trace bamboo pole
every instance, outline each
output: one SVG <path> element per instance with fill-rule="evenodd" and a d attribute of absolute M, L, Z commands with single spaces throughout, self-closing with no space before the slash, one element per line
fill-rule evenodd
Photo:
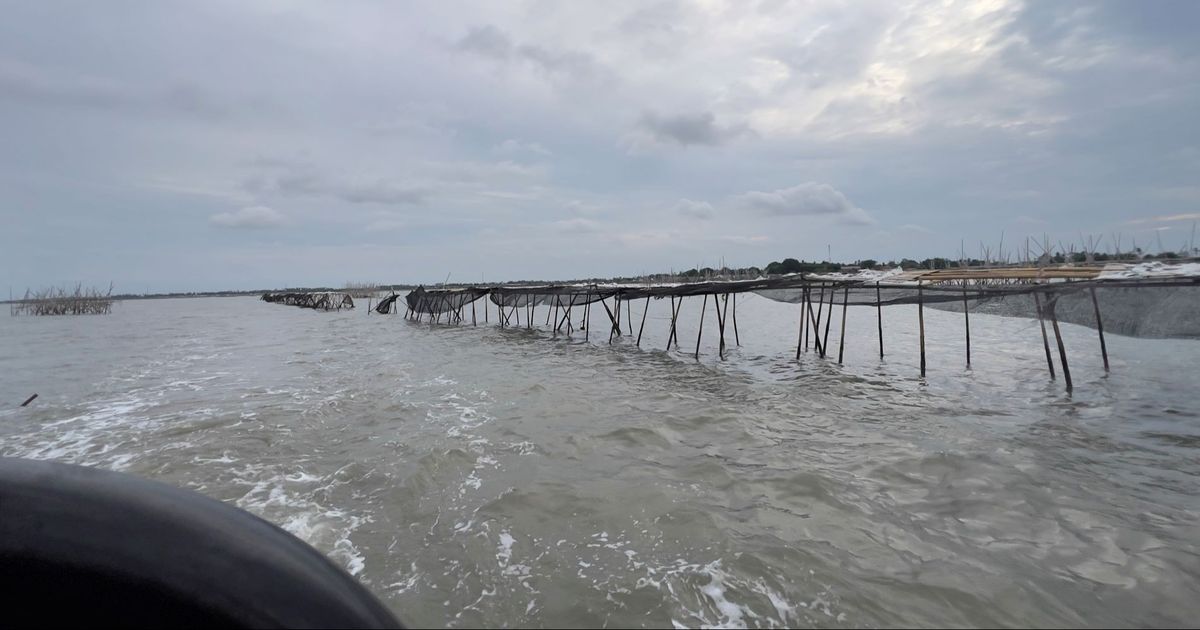
<path fill-rule="evenodd" d="M 585 342 L 589 340 L 590 334 L 590 309 L 591 311 L 590 289 L 585 297 L 583 320 L 581 327 L 585 330 Z"/>
<path fill-rule="evenodd" d="M 1059 353 L 1066 386 L 1068 392 L 1073 391 L 1073 386 L 1066 354 L 1065 348 L 1055 310 L 1057 297 L 1052 301 L 1048 299 L 1048 307 Z"/>
<path fill-rule="evenodd" d="M 1094 308 L 1095 317 L 1102 353 L 1105 372 L 1109 372 L 1110 368 L 1107 352 L 1103 326 L 1098 303 L 1095 287 L 1089 287 L 1089 289 Z"/>
<path fill-rule="evenodd" d="M 807 286 L 803 286 L 801 296 L 801 333 L 803 336 L 803 345 L 806 352 L 810 348 L 809 322 L 811 309 L 810 294 L 810 288 Z"/>
<path fill-rule="evenodd" d="M 672 314 L 670 331 L 667 344 L 667 350 L 670 350 L 671 344 L 678 342 L 677 335 L 677 317 L 682 304 L 682 295 L 677 304 L 674 296 L 671 296 L 671 304 Z"/>
<path fill-rule="evenodd" d="M 722 312 L 720 296 L 714 294 L 714 306 L 715 308 L 719 331 L 719 358 L 723 361 L 723 352 L 725 347 L 724 332 L 724 321 L 725 317 Z M 725 308 L 727 311 L 727 302 Z"/>
<path fill-rule="evenodd" d="M 820 325 L 822 320 L 824 301 L 825 284 L 822 281 L 820 288 L 820 292 L 818 296 L 818 306 L 814 328 L 812 334 L 816 346 L 820 349 L 819 352 L 823 357 L 823 348 L 821 341 Z"/>
<path fill-rule="evenodd" d="M 825 358 L 825 354 L 824 350 L 828 348 L 828 338 L 833 314 L 835 294 L 836 294 L 836 286 L 831 285 L 829 295 L 829 305 L 828 312 L 826 316 L 826 323 L 824 337 L 822 341 L 822 347 L 823 351 L 820 357 Z"/>
<path fill-rule="evenodd" d="M 1044 313 L 1040 298 L 1040 294 L 1035 290 L 1033 294 L 1035 302 L 1037 314 L 1041 330 L 1046 358 L 1051 379 L 1053 380 L 1056 378 L 1054 366 L 1052 360 L 1044 318 Z"/>
<path fill-rule="evenodd" d="M 696 360 L 698 360 L 701 339 L 703 327 L 704 317 L 706 310 L 708 294 L 704 294 L 704 300 L 702 306 L 701 316 L 699 324 L 698 334 L 695 355 Z"/>
<path fill-rule="evenodd" d="M 796 360 L 799 360 L 801 356 L 801 352 L 804 344 L 804 334 L 806 330 L 806 318 L 807 316 L 805 310 L 806 305 L 805 296 L 806 291 L 802 289 L 800 308 L 800 324 L 798 328 L 798 336 L 796 352 Z"/>
<path fill-rule="evenodd" d="M 841 330 L 839 342 L 839 348 L 838 363 L 841 365 L 843 361 L 844 345 L 846 334 L 846 318 L 848 307 L 848 285 L 844 286 L 843 299 L 843 309 L 841 323 Z"/>
<path fill-rule="evenodd" d="M 651 297 L 647 296 L 642 319 L 639 328 L 636 344 L 637 347 L 640 347 L 640 342 L 643 333 L 649 306 L 650 301 Z"/>
<path fill-rule="evenodd" d="M 823 347 L 821 346 L 821 342 L 819 334 L 816 335 L 817 325 L 810 299 L 806 303 L 810 326 L 810 330 L 814 331 L 811 336 L 818 352 L 823 354 Z"/>
<path fill-rule="evenodd" d="M 882 324 L 882 312 L 880 288 L 878 280 L 876 283 L 877 305 L 878 336 L 879 340 L 879 354 L 881 360 L 884 356 L 883 325 Z"/>
<path fill-rule="evenodd" d="M 732 297 L 733 305 L 732 319 L 733 329 L 735 337 L 735 344 L 740 347 L 740 338 L 738 332 L 737 320 L 736 315 L 736 299 L 737 293 L 733 293 Z"/>
<path fill-rule="evenodd" d="M 609 339 L 609 343 L 611 344 L 614 334 L 619 334 L 618 323 L 612 311 L 606 302 L 606 299 L 602 298 L 600 302 L 604 308 L 610 320 L 611 325 Z M 614 303 L 616 301 L 614 295 Z"/>
<path fill-rule="evenodd" d="M 965 325 L 966 359 L 966 365 L 968 369 L 971 367 L 971 350 L 970 331 L 969 306 L 966 289 L 964 287 L 963 294 L 964 313 Z"/>
<path fill-rule="evenodd" d="M 918 305 L 919 325 L 920 331 L 919 335 L 920 345 L 920 374 L 923 379 L 926 374 L 925 332 L 923 312 L 923 288 L 920 280 L 918 280 Z"/>

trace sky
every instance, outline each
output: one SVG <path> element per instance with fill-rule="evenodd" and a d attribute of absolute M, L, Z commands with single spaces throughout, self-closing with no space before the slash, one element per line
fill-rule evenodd
<path fill-rule="evenodd" d="M 276 2 L 270 1 L 0 2 L 0 279 L 21 294 L 25 287 L 81 282 L 133 293 L 378 283 L 463 282 L 620 276 L 711 266 L 762 266 L 785 257 L 840 260 L 980 256 L 983 248 L 1023 249 L 1027 236 L 1068 247 L 1101 237 L 1099 249 L 1184 249 L 1200 210 L 1200 2 L 910 2 L 743 0 L 728 2 Z"/>

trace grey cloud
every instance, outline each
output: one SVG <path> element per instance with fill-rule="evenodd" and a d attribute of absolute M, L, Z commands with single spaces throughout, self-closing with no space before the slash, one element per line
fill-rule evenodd
<path fill-rule="evenodd" d="M 528 43 L 518 45 L 503 31 L 492 25 L 472 28 L 455 46 L 458 50 L 500 60 L 515 60 L 525 62 L 548 74 L 571 79 L 599 79 L 608 77 L 608 72 L 588 53 L 570 50 L 562 50 Z"/>
<path fill-rule="evenodd" d="M 472 28 L 455 46 L 460 50 L 497 58 L 507 58 L 512 52 L 514 46 L 511 40 L 503 31 L 492 25 Z"/>
<path fill-rule="evenodd" d="M 645 112 L 638 123 L 639 128 L 646 132 L 657 141 L 664 143 L 671 143 L 685 146 L 692 145 L 718 145 L 729 139 L 745 134 L 749 130 L 744 126 L 724 126 L 718 125 L 714 114 L 710 112 L 690 113 L 670 115 L 660 115 L 654 112 Z"/>
<path fill-rule="evenodd" d="M 322 198 L 330 198 L 356 204 L 408 205 L 424 203 L 428 193 L 426 189 L 382 177 L 375 177 L 331 175 L 320 172 L 315 166 L 290 162 L 286 160 L 264 159 L 260 158 L 253 163 L 268 170 L 256 174 L 243 181 L 242 187 L 253 194 L 277 193 L 288 196 Z"/>
<path fill-rule="evenodd" d="M 835 216 L 840 222 L 855 225 L 865 225 L 874 223 L 874 219 L 864 210 L 851 203 L 844 194 L 829 185 L 811 182 L 792 187 L 766 192 L 752 191 L 739 196 L 738 201 L 750 208 L 771 216 Z"/>
<path fill-rule="evenodd" d="M 554 227 L 556 231 L 568 234 L 589 234 L 601 232 L 600 224 L 596 221 L 584 218 L 574 218 L 555 222 Z"/>
<path fill-rule="evenodd" d="M 705 220 L 713 218 L 715 213 L 712 205 L 706 202 L 700 202 L 687 199 L 680 199 L 675 206 L 675 211 L 680 214 L 691 218 Z"/>
<path fill-rule="evenodd" d="M 232 212 L 224 212 L 210 216 L 210 223 L 215 226 L 225 228 L 235 228 L 254 229 L 273 228 L 283 226 L 286 222 L 285 216 L 280 212 L 265 206 L 251 206 Z"/>
<path fill-rule="evenodd" d="M 171 112 L 187 116 L 206 118 L 223 117 L 227 111 L 195 86 L 175 84 L 164 88 L 133 85 L 103 77 L 58 72 L 8 59 L 0 59 L 0 99 L 27 103 L 39 106 L 64 107 L 107 110 L 126 110 L 134 112 Z"/>
<path fill-rule="evenodd" d="M 360 179 L 330 179 L 311 174 L 300 174 L 292 173 L 278 178 L 275 182 L 277 189 L 284 194 L 307 196 L 324 196 L 336 198 L 352 203 L 402 204 L 419 204 L 425 200 L 426 192 L 418 188 L 405 186 L 385 179 L 364 180 Z"/>

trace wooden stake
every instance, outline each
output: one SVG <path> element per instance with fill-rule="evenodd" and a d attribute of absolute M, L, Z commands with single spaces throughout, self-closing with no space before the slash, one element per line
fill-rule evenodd
<path fill-rule="evenodd" d="M 1106 373 L 1110 371 L 1109 361 L 1106 348 L 1103 326 L 1099 309 L 1096 292 L 1094 287 L 1089 287 L 1094 309 L 1095 318 L 1101 347 L 1104 367 Z"/>
<path fill-rule="evenodd" d="M 843 310 L 841 324 L 841 330 L 839 342 L 839 350 L 838 363 L 842 365 L 843 359 L 844 345 L 846 333 L 846 318 L 848 306 L 848 285 L 844 286 L 843 301 Z"/>
<path fill-rule="evenodd" d="M 814 313 L 811 306 L 811 300 L 808 300 L 806 304 L 809 317 L 810 329 L 813 331 L 812 338 L 818 352 L 823 355 L 824 350 L 821 344 L 821 340 L 819 334 L 816 333 L 817 325 Z"/>
<path fill-rule="evenodd" d="M 809 323 L 811 310 L 810 291 L 809 286 L 802 287 L 801 302 L 801 332 L 804 338 L 804 348 L 806 352 L 810 346 Z"/>
<path fill-rule="evenodd" d="M 740 347 L 740 340 L 738 332 L 737 320 L 736 315 L 736 299 L 737 293 L 734 293 L 732 297 L 733 299 L 733 306 L 732 319 L 733 329 L 735 336 L 735 344 Z"/>
<path fill-rule="evenodd" d="M 724 334 L 724 316 L 722 312 L 720 296 L 714 294 L 714 307 L 716 311 L 716 315 L 719 329 L 719 358 L 723 361 L 723 352 L 725 347 Z M 728 308 L 726 304 L 726 310 Z"/>
<path fill-rule="evenodd" d="M 1054 366 L 1052 360 L 1044 318 L 1043 308 L 1040 299 L 1040 295 L 1036 290 L 1033 293 L 1036 307 L 1037 315 L 1041 329 L 1044 345 L 1045 354 L 1051 379 L 1053 380 L 1056 378 Z"/>
<path fill-rule="evenodd" d="M 920 374 L 923 379 L 926 374 L 925 334 L 924 320 L 923 315 L 923 288 L 920 280 L 918 280 L 918 310 L 920 334 Z"/>
<path fill-rule="evenodd" d="M 1055 310 L 1057 297 L 1053 300 L 1048 300 L 1048 307 L 1059 353 L 1066 386 L 1068 392 L 1073 391 L 1073 386 L 1066 355 L 1065 348 Z"/>
<path fill-rule="evenodd" d="M 820 349 L 819 352 L 823 357 L 823 346 L 821 343 L 820 325 L 822 320 L 824 301 L 825 284 L 821 282 L 820 291 L 818 298 L 818 306 L 814 328 L 812 334 L 816 346 Z"/>
<path fill-rule="evenodd" d="M 648 312 L 648 308 L 650 301 L 650 296 L 647 296 L 646 299 L 646 306 L 645 304 L 643 315 L 639 329 L 637 339 L 636 346 L 640 348 L 640 342 L 644 329 L 646 318 Z"/>
<path fill-rule="evenodd" d="M 682 295 L 677 304 L 674 296 L 671 296 L 671 306 L 672 314 L 670 331 L 667 344 L 667 350 L 670 350 L 672 343 L 677 343 L 677 330 L 676 326 L 677 322 L 677 317 L 682 304 Z"/>
<path fill-rule="evenodd" d="M 591 309 L 590 290 L 585 297 L 584 313 L 583 318 L 583 322 L 581 326 L 585 331 L 585 341 L 589 341 L 591 324 L 590 323 L 590 307 Z"/>
<path fill-rule="evenodd" d="M 882 327 L 882 312 L 880 290 L 879 281 L 876 282 L 877 304 L 878 336 L 879 336 L 879 355 L 882 360 L 884 356 L 883 325 Z"/>
<path fill-rule="evenodd" d="M 965 327 L 966 355 L 966 365 L 968 369 L 971 367 L 971 349 L 970 332 L 969 307 L 966 290 L 964 287 L 963 296 Z"/>
<path fill-rule="evenodd" d="M 800 306 L 800 325 L 798 331 L 798 338 L 796 352 L 796 360 L 799 360 L 801 356 L 801 352 L 804 344 L 804 334 L 806 330 L 806 320 L 807 316 L 805 310 L 806 305 L 805 296 L 806 290 L 802 288 L 802 292 Z"/>
<path fill-rule="evenodd" d="M 557 334 L 558 330 L 561 326 L 563 321 L 565 321 L 565 314 L 561 320 L 559 313 L 562 308 L 560 295 L 556 295 L 555 304 L 553 312 L 554 314 L 553 319 L 555 336 Z"/>
<path fill-rule="evenodd" d="M 704 317 L 706 310 L 708 294 L 705 294 L 701 313 L 695 355 L 696 360 L 698 360 L 700 344 L 702 334 Z"/>
<path fill-rule="evenodd" d="M 476 311 L 476 300 L 471 301 L 472 311 L 472 327 L 477 326 Z"/>
<path fill-rule="evenodd" d="M 820 357 L 825 358 L 825 354 L 824 350 L 828 348 L 828 338 L 833 314 L 834 304 L 834 300 L 836 292 L 836 286 L 831 285 L 829 297 L 830 299 L 828 312 L 826 316 L 826 323 L 824 337 L 822 341 L 822 347 L 823 351 Z"/>
<path fill-rule="evenodd" d="M 632 300 L 624 300 L 626 303 L 626 315 L 628 330 L 631 337 L 633 333 L 632 327 L 632 323 L 631 306 Z"/>
<path fill-rule="evenodd" d="M 605 298 L 600 301 L 610 319 L 611 326 L 610 330 L 609 343 L 611 344 L 614 334 L 619 334 L 618 323 L 612 311 L 607 304 Z M 614 295 L 614 304 L 616 300 Z"/>

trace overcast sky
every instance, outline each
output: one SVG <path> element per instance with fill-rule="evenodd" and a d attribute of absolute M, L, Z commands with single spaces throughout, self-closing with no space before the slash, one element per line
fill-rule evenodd
<path fill-rule="evenodd" d="M 1081 235 L 1123 233 L 1122 247 L 1182 249 L 1200 213 L 1200 2 L 831 2 L 547 2 L 497 3 L 321 2 L 48 2 L 0 2 L 0 277 L 15 289 L 78 280 L 133 292 L 397 282 L 557 279 L 680 270 L 703 264 L 758 265 L 786 257 L 846 260 L 936 256 L 979 255 L 980 242 L 1021 244 L 1028 235 L 1078 243 Z"/>

